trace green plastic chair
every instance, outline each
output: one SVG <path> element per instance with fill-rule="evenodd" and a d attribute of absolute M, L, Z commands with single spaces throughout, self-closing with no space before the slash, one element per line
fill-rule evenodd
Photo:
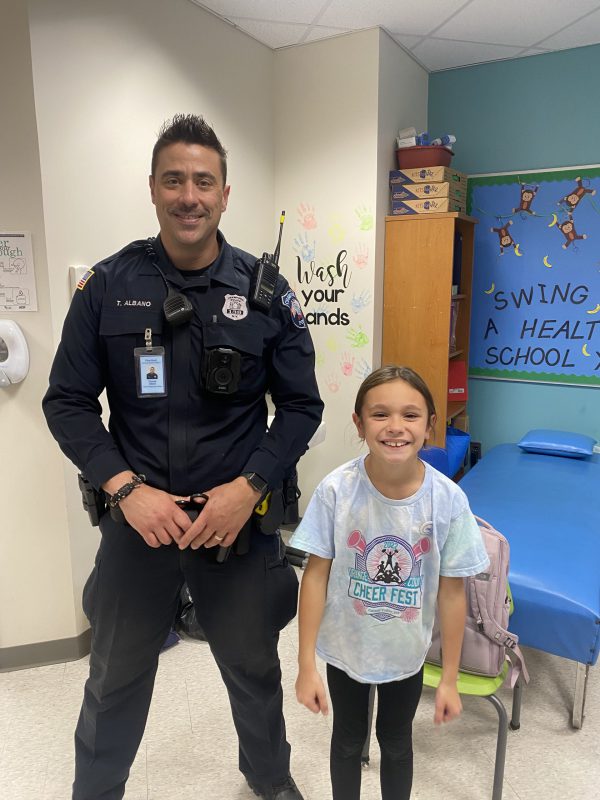
<path fill-rule="evenodd" d="M 505 661 L 502 672 L 494 678 L 485 676 L 480 676 L 460 671 L 458 675 L 457 687 L 460 694 L 483 697 L 490 701 L 498 713 L 498 724 L 493 785 L 492 800 L 502 800 L 507 741 L 508 724 L 515 731 L 520 727 L 520 713 L 521 691 L 520 677 L 514 689 L 513 700 L 512 717 L 509 723 L 505 706 L 496 694 L 498 690 L 504 683 L 509 671 L 509 664 Z M 424 685 L 434 689 L 438 688 L 441 678 L 441 667 L 426 662 L 424 672 Z"/>
<path fill-rule="evenodd" d="M 501 671 L 497 677 L 480 676 L 461 671 L 458 674 L 457 686 L 459 694 L 483 697 L 492 703 L 498 714 L 498 724 L 492 800 L 502 800 L 508 728 L 517 731 L 520 727 L 520 713 L 522 694 L 522 684 L 520 675 L 514 687 L 511 719 L 509 724 L 506 708 L 496 693 L 506 680 L 509 670 L 509 664 L 506 660 Z M 436 690 L 441 680 L 442 669 L 440 666 L 426 662 L 424 666 L 424 685 Z M 369 702 L 368 732 L 362 754 L 362 763 L 365 767 L 369 762 L 369 751 L 376 686 L 371 686 Z M 514 607 L 510 586 L 507 586 L 507 593 L 510 600 L 510 613 L 512 614 Z"/>
<path fill-rule="evenodd" d="M 520 711 L 522 687 L 519 677 L 513 691 L 512 716 L 509 724 L 506 708 L 496 693 L 505 682 L 509 669 L 509 665 L 506 661 L 500 675 L 493 677 L 481 676 L 459 671 L 457 685 L 459 694 L 483 697 L 491 702 L 498 714 L 498 725 L 493 785 L 492 800 L 501 800 L 503 791 L 504 772 L 505 766 L 508 726 L 513 730 L 518 730 L 520 726 Z M 440 683 L 442 670 L 440 666 L 432 664 L 426 662 L 424 666 L 424 686 L 436 689 Z M 369 765 L 369 749 L 376 687 L 372 686 L 370 691 L 368 733 L 361 757 L 363 766 Z"/>

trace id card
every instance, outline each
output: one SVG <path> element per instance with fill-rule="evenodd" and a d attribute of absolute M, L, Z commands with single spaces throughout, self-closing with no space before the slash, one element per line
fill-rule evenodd
<path fill-rule="evenodd" d="M 139 347 L 134 349 L 137 392 L 138 397 L 162 397 L 167 395 L 165 367 L 165 348 L 160 347 Z"/>

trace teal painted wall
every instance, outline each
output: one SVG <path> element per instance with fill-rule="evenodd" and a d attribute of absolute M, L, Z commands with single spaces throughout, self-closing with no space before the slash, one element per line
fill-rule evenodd
<path fill-rule="evenodd" d="M 454 133 L 457 138 L 452 166 L 469 174 L 513 171 L 600 163 L 600 104 L 595 100 L 600 72 L 600 44 L 594 46 L 434 73 L 429 78 L 428 130 L 431 134 Z M 517 441 L 530 428 L 547 427 L 587 434 L 600 440 L 600 389 L 498 381 L 469 380 L 469 409 L 472 439 L 482 442 L 484 451 L 499 443 Z"/>

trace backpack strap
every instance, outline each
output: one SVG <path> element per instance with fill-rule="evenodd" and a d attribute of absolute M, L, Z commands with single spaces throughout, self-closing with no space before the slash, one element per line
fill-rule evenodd
<path fill-rule="evenodd" d="M 507 650 L 507 654 L 511 663 L 510 676 L 510 682 L 511 690 L 514 686 L 521 675 L 523 680 L 526 685 L 529 681 L 529 674 L 525 662 L 523 654 L 519 646 L 516 643 L 513 647 Z"/>
<path fill-rule="evenodd" d="M 470 582 L 470 601 L 472 613 L 480 631 L 486 635 L 491 641 L 506 648 L 507 654 L 510 654 L 511 668 L 511 687 L 512 689 L 521 674 L 525 683 L 529 683 L 529 677 L 522 652 L 518 645 L 518 637 L 502 627 L 495 620 L 490 617 L 485 600 L 485 594 L 484 581 L 478 579 L 475 575 Z"/>

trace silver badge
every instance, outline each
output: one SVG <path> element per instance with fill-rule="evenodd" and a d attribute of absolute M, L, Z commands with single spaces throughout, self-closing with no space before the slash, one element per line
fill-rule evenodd
<path fill-rule="evenodd" d="M 246 317 L 248 313 L 247 301 L 244 296 L 226 294 L 222 313 L 228 318 L 234 320 L 240 320 Z"/>

